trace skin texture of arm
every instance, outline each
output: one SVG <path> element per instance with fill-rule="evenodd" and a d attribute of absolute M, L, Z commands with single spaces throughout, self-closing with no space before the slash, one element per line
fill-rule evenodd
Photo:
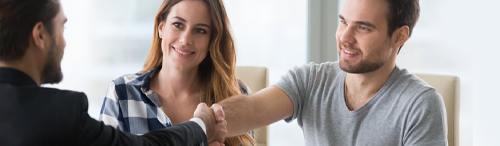
<path fill-rule="evenodd" d="M 227 123 L 228 137 L 244 134 L 254 129 L 262 127 L 271 124 L 275 122 L 292 116 L 294 111 L 292 102 L 288 96 L 284 91 L 279 88 L 275 86 L 271 86 L 256 93 L 249 95 L 238 95 L 230 97 L 224 100 L 219 103 L 224 111 Z M 220 109 L 216 109 L 212 108 L 216 114 Z"/>

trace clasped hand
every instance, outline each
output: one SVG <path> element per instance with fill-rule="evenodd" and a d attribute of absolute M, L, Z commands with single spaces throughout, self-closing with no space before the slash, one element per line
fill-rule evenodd
<path fill-rule="evenodd" d="M 209 146 L 217 146 L 221 145 L 223 146 L 224 138 L 228 133 L 227 128 L 227 123 L 225 120 L 225 116 L 221 106 L 217 104 L 213 104 L 210 109 L 205 103 L 200 103 L 194 113 L 194 117 L 202 119 L 205 125 L 206 129 L 206 131 L 207 141 L 210 142 Z"/>

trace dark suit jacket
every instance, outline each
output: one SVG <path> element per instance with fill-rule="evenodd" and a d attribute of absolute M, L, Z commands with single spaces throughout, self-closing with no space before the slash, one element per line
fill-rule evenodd
<path fill-rule="evenodd" d="M 182 146 L 207 145 L 207 139 L 201 127 L 194 122 L 187 122 L 164 129 L 151 132 L 141 136 L 138 136 L 122 132 L 95 120 L 87 114 L 88 102 L 84 93 L 39 87 L 29 76 L 20 71 L 8 68 L 0 68 L 0 146 L 37 145 L 48 145 L 52 146 L 57 145 L 73 146 L 80 145 L 101 145 L 110 146 L 115 145 L 119 146 L 130 145 L 138 146 L 145 145 L 178 145 Z"/>

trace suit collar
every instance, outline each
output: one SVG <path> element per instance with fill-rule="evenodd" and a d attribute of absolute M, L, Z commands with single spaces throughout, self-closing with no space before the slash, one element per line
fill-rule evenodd
<path fill-rule="evenodd" d="M 18 70 L 12 68 L 0 67 L 0 83 L 5 83 L 17 85 L 32 85 L 37 86 L 36 82 L 30 77 L 26 74 Z"/>

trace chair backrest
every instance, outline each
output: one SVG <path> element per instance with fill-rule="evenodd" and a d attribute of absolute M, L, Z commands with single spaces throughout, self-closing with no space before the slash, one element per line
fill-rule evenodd
<path fill-rule="evenodd" d="M 236 68 L 236 77 L 242 81 L 249 86 L 251 92 L 256 92 L 267 87 L 269 85 L 268 72 L 267 68 L 265 67 L 243 66 L 239 66 L 237 67 Z M 268 126 L 265 126 L 254 130 L 254 136 L 257 146 L 267 146 L 268 144 Z"/>
<path fill-rule="evenodd" d="M 454 76 L 442 75 L 424 74 L 420 74 L 416 73 L 415 75 L 420 78 L 439 91 L 444 101 L 447 114 L 448 134 L 448 140 L 449 146 L 459 146 L 459 108 L 460 102 L 459 103 L 460 96 L 460 82 L 458 77 Z"/>

